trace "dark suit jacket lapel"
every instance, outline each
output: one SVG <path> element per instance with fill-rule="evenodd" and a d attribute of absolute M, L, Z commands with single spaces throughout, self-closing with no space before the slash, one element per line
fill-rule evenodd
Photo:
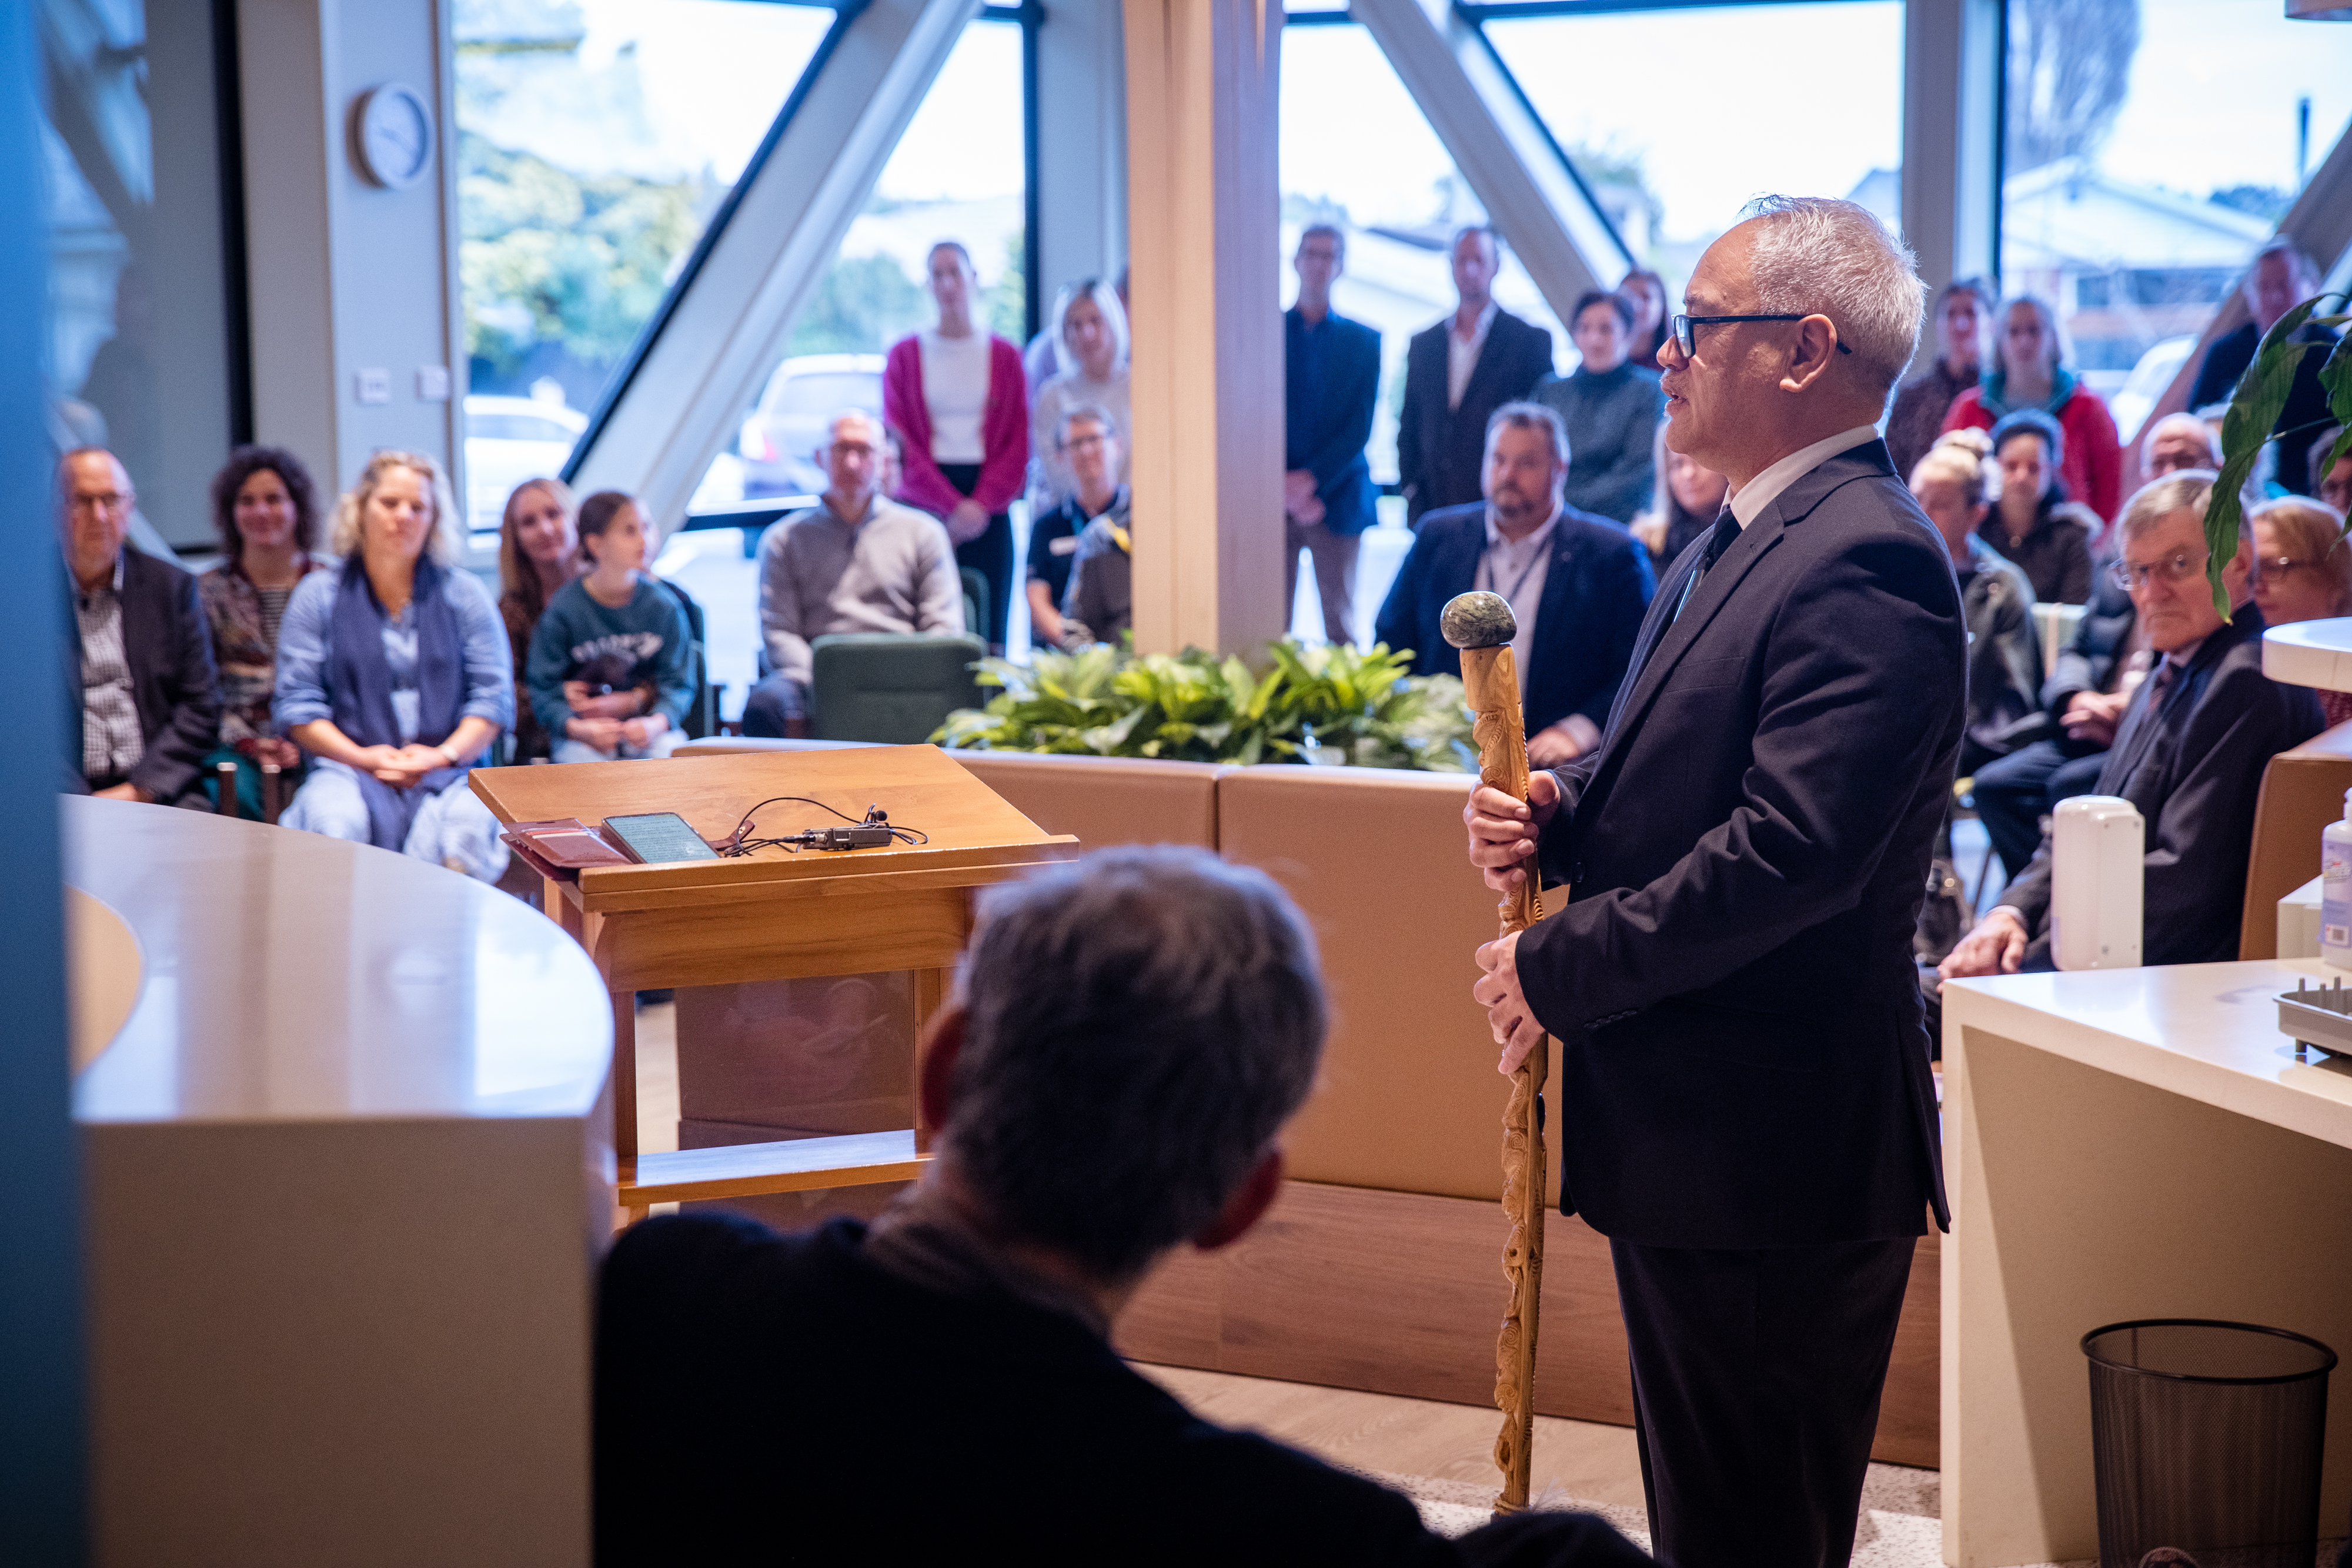
<path fill-rule="evenodd" d="M 2126 716 L 2125 729 L 2114 749 L 2111 763 L 2102 767 L 2097 787 L 2105 793 L 2125 795 L 2134 777 L 2144 768 L 2158 739 L 2172 731 L 2200 695 L 2213 666 L 2243 638 L 2226 626 L 2210 636 L 2165 694 L 2161 708 L 2150 713 L 2147 694 L 2156 674 L 2150 672 Z M 2240 612 L 2242 620 L 2250 611 Z"/>
<path fill-rule="evenodd" d="M 1485 395 L 1502 375 L 1504 358 L 1513 350 L 1512 338 L 1519 325 L 1518 319 L 1498 308 L 1468 379 L 1460 407 L 1449 412 L 1457 416 L 1463 408 L 1487 407 L 1506 400 L 1500 392 L 1489 399 Z M 1524 396 L 1527 389 L 1522 389 L 1517 395 Z"/>
<path fill-rule="evenodd" d="M 160 672 L 170 668 L 171 607 L 156 591 L 158 586 L 134 549 L 126 544 L 122 590 L 119 596 L 124 652 L 134 706 L 144 739 L 152 740 L 170 714 L 152 712 Z"/>

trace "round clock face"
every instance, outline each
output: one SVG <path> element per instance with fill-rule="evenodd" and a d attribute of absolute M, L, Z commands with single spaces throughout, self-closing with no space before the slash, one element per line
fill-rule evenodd
<path fill-rule="evenodd" d="M 362 172 L 374 183 L 392 189 L 404 188 L 420 180 L 431 164 L 434 149 L 433 119 L 420 94 L 396 82 L 373 89 L 362 99 L 357 119 L 356 149 Z"/>

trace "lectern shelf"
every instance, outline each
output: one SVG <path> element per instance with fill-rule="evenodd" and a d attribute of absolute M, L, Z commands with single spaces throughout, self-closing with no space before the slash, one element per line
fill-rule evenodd
<path fill-rule="evenodd" d="M 949 974 L 970 933 L 972 890 L 1075 854 L 1075 838 L 1045 833 L 933 746 L 701 756 L 664 760 L 476 769 L 471 787 L 502 821 L 675 811 L 706 839 L 724 839 L 751 804 L 780 795 L 809 796 L 856 818 L 871 804 L 929 836 L 927 843 L 827 852 L 762 849 L 742 857 L 671 864 L 587 867 L 575 880 L 544 883 L 545 910 L 583 944 L 612 991 L 615 1040 L 613 1092 L 620 1204 L 633 1220 L 656 1202 L 810 1190 L 907 1179 L 927 1156 L 928 1134 L 910 1103 L 907 1129 L 641 1155 L 637 1152 L 634 996 L 638 989 L 912 971 L 918 1027 L 944 1001 Z M 820 822 L 819 808 L 770 805 L 761 813 L 762 833 Z"/>

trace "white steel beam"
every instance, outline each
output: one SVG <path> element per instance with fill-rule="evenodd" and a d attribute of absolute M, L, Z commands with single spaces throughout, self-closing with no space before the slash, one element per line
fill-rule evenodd
<path fill-rule="evenodd" d="M 982 0 L 868 0 L 844 22 L 825 57 L 813 63 L 792 108 L 738 187 L 731 214 L 690 264 L 690 281 L 667 303 L 633 367 L 607 399 L 576 452 L 569 476 L 576 490 L 626 489 L 665 525 L 680 518 L 705 470 L 732 437 L 759 388 L 782 355 L 797 312 L 821 279 L 900 137 Z"/>
<path fill-rule="evenodd" d="M 1475 28 L 1444 0 L 1352 0 L 1351 10 L 1379 45 L 1493 222 L 1506 237 L 1556 316 L 1568 322 L 1576 298 L 1589 288 L 1611 288 L 1635 263 L 1504 67 Z"/>

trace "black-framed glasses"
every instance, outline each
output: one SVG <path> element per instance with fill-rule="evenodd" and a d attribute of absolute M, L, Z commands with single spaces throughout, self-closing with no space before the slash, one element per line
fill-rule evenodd
<path fill-rule="evenodd" d="M 1819 312 L 1694 316 L 1677 314 L 1672 317 L 1672 334 L 1685 357 L 1695 355 L 1695 329 L 1700 326 L 1747 322 L 1799 321 Z M 1840 339 L 1836 345 L 1840 353 L 1853 353 L 1852 349 Z"/>

